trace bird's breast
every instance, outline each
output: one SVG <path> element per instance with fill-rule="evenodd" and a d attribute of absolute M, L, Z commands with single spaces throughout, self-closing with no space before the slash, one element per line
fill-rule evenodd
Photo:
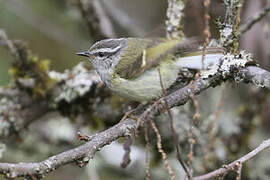
<path fill-rule="evenodd" d="M 162 96 L 162 90 L 160 82 L 160 78 L 158 69 L 160 69 L 161 78 L 165 89 L 169 88 L 176 80 L 177 78 L 179 69 L 174 66 L 173 64 L 169 63 L 162 63 L 156 68 L 152 68 L 146 71 L 138 77 L 134 79 L 125 79 L 120 77 L 116 75 L 111 79 L 111 85 L 108 87 L 117 93 L 123 96 L 136 101 L 148 101 Z"/>

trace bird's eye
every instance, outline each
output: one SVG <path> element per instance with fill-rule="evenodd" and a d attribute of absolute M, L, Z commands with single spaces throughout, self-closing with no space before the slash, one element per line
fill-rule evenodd
<path fill-rule="evenodd" d="M 98 52 L 98 56 L 100 57 L 104 57 L 105 55 L 105 53 L 103 52 Z"/>

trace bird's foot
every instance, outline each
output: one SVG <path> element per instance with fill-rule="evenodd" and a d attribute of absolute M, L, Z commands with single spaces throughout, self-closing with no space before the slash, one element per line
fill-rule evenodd
<path fill-rule="evenodd" d="M 131 114 L 138 108 L 134 108 L 136 109 L 133 109 L 129 111 L 128 110 L 120 121 L 121 122 L 129 118 L 135 120 L 138 124 L 140 122 L 140 118 L 137 117 Z"/>

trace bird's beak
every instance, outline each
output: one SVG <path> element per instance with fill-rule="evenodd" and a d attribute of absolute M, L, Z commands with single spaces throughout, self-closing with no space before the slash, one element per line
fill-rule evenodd
<path fill-rule="evenodd" d="M 76 53 L 76 55 L 88 57 L 91 55 L 86 51 L 87 52 L 82 52 Z"/>

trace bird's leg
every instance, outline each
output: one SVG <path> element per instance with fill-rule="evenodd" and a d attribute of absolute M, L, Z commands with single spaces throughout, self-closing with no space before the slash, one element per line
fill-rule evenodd
<path fill-rule="evenodd" d="M 128 118 L 130 118 L 134 120 L 138 123 L 140 122 L 140 118 L 136 117 L 137 116 L 132 115 L 133 112 L 140 108 L 143 104 L 139 104 L 137 107 L 126 112 L 125 113 L 125 114 L 121 120 L 119 121 L 121 122 Z"/>
<path fill-rule="evenodd" d="M 130 110 L 126 112 L 125 113 L 125 114 L 120 121 L 121 122 L 128 118 L 134 119 L 135 121 L 139 122 L 140 120 L 141 119 L 131 114 L 138 108 L 136 108 L 134 109 Z"/>

